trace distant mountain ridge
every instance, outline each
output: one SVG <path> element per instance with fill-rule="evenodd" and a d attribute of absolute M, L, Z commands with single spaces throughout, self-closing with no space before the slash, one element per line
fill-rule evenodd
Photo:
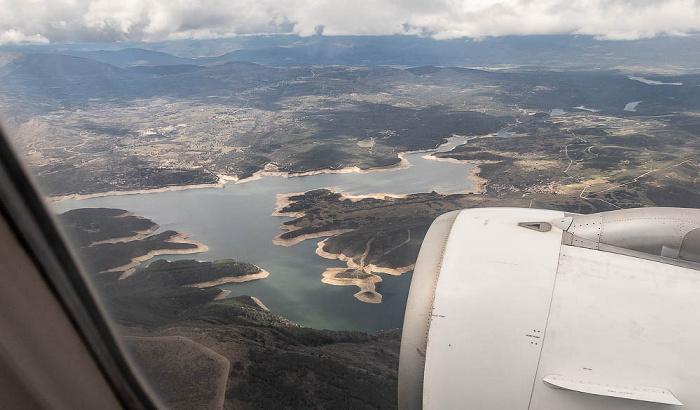
<path fill-rule="evenodd" d="M 600 69 L 623 68 L 631 70 L 665 73 L 698 72 L 700 65 L 700 35 L 681 37 L 662 37 L 629 41 L 601 41 L 589 36 L 522 36 L 490 37 L 478 40 L 466 39 L 435 40 L 431 38 L 411 36 L 343 36 L 333 37 L 321 36 L 301 37 L 293 35 L 275 35 L 271 36 L 250 36 L 211 40 L 180 40 L 157 43 L 113 44 L 59 44 L 39 46 L 2 46 L 0 50 L 13 50 L 28 53 L 58 53 L 89 58 L 119 67 L 193 64 L 206 65 L 234 61 L 245 61 L 274 66 L 343 65 L 347 66 L 378 65 L 401 66 L 423 66 L 427 65 L 469 67 L 531 67 L 535 69 Z"/>
<path fill-rule="evenodd" d="M 118 51 L 107 51 L 103 50 L 97 51 L 69 51 L 61 54 L 86 58 L 122 68 L 137 66 L 157 66 L 193 64 L 193 59 L 177 57 L 167 53 L 139 48 L 128 48 Z"/>
<path fill-rule="evenodd" d="M 634 80 L 620 70 L 557 70 L 553 68 L 539 70 L 529 67 L 506 70 L 483 69 L 422 65 L 410 67 L 369 66 L 362 68 L 306 65 L 288 66 L 255 63 L 233 59 L 242 56 L 242 51 L 211 58 L 186 59 L 159 52 L 131 48 L 119 51 L 78 52 L 81 56 L 52 53 L 23 54 L 18 52 L 0 52 L 0 90 L 16 96 L 31 95 L 31 100 L 46 98 L 52 103 L 75 108 L 85 107 L 92 101 L 124 102 L 139 98 L 167 97 L 180 98 L 222 98 L 276 111 L 280 98 L 313 95 L 323 92 L 332 95 L 361 89 L 372 90 L 385 80 L 425 81 L 450 87 L 456 84 L 506 84 L 522 93 L 529 87 L 544 84 L 557 85 L 558 92 L 549 92 L 544 89 L 521 103 L 538 110 L 554 106 L 565 108 L 584 106 L 619 113 L 629 101 L 646 101 L 642 110 L 652 113 L 676 112 L 697 107 L 696 86 L 700 84 L 700 74 L 665 75 L 641 73 L 645 80 L 653 80 L 648 84 Z M 684 85 L 654 85 L 654 82 Z M 253 97 L 241 94 L 255 90 Z"/>

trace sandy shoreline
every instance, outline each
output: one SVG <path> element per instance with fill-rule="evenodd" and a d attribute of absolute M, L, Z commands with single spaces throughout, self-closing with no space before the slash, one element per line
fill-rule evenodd
<path fill-rule="evenodd" d="M 295 201 L 291 201 L 291 197 L 304 194 L 304 192 L 297 193 L 281 194 L 276 194 L 276 207 L 271 216 L 299 218 L 306 214 L 303 212 L 282 212 L 282 210 L 293 203 Z"/>
<path fill-rule="evenodd" d="M 339 260 L 347 264 L 347 268 L 329 268 L 324 271 L 322 275 L 322 282 L 327 284 L 341 286 L 357 286 L 361 290 L 354 294 L 354 297 L 361 301 L 368 303 L 381 303 L 382 299 L 382 295 L 376 291 L 376 283 L 382 282 L 382 278 L 374 273 L 383 273 L 393 275 L 400 275 L 414 269 L 414 264 L 407 266 L 396 268 L 381 267 L 371 264 L 361 266 L 354 262 L 353 258 L 341 253 L 337 254 L 329 253 L 323 249 L 326 239 L 317 243 L 316 254 L 324 258 L 334 260 Z M 338 278 L 337 275 L 350 270 L 356 270 L 371 276 L 363 278 Z"/>
<path fill-rule="evenodd" d="M 441 162 L 452 163 L 466 165 L 478 165 L 486 161 L 463 160 L 453 158 L 445 157 L 436 157 L 431 154 L 427 154 L 421 157 L 421 158 L 434 161 Z"/>
<path fill-rule="evenodd" d="M 221 290 L 221 292 L 213 299 L 216 300 L 222 300 L 227 298 L 232 292 L 231 290 Z M 267 311 L 270 311 L 270 309 L 264 305 L 262 301 L 256 297 L 252 296 L 249 296 L 258 306 Z"/>
<path fill-rule="evenodd" d="M 265 278 L 269 276 L 269 272 L 263 269 L 258 267 L 260 270 L 259 272 L 254 274 L 241 276 L 229 277 L 225 277 L 212 281 L 204 282 L 193 284 L 185 285 L 186 287 L 203 288 L 208 288 L 226 284 L 231 283 L 241 283 L 253 280 L 261 279 Z"/>
<path fill-rule="evenodd" d="M 258 306 L 267 311 L 270 311 L 270 309 L 264 305 L 262 301 L 256 297 L 254 296 L 250 296 L 250 297 Z"/>
<path fill-rule="evenodd" d="M 323 231 L 307 234 L 300 235 L 290 239 L 285 239 L 281 237 L 284 233 L 279 234 L 272 239 L 273 244 L 287 247 L 295 245 L 309 239 L 314 239 L 333 236 L 352 231 L 354 229 L 336 229 L 338 230 Z M 300 218 L 305 216 L 305 212 L 282 212 L 283 209 L 294 202 L 289 198 L 303 194 L 306 192 L 298 192 L 300 193 L 276 194 L 277 205 L 275 210 L 271 215 L 275 217 L 283 217 Z M 352 201 L 358 201 L 367 198 L 384 199 L 388 197 L 393 198 L 406 198 L 406 194 L 395 195 L 379 193 L 380 194 L 350 195 L 341 193 L 341 199 L 348 199 Z M 278 229 L 289 231 L 301 228 L 294 225 L 286 225 L 282 224 Z M 323 188 L 335 193 L 340 193 L 332 188 Z"/>
<path fill-rule="evenodd" d="M 473 186 L 472 190 L 458 192 L 458 194 L 482 194 L 485 190 L 485 186 L 488 181 L 479 175 L 481 171 L 480 165 L 497 163 L 497 161 L 479 160 L 481 161 L 471 160 L 461 160 L 453 158 L 446 158 L 436 157 L 431 154 L 429 154 L 422 157 L 423 159 L 436 161 L 439 162 L 444 162 L 461 164 L 466 165 L 476 165 L 470 171 L 467 177 L 468 180 L 472 182 Z"/>
<path fill-rule="evenodd" d="M 432 154 L 427 154 L 421 157 L 422 158 L 427 160 L 431 160 L 439 162 L 444 162 L 468 165 L 495 164 L 501 161 L 483 160 L 464 160 L 447 157 L 437 157 Z"/>
<path fill-rule="evenodd" d="M 409 168 L 412 165 L 402 156 L 408 152 L 402 152 L 397 155 L 401 162 L 390 166 L 362 169 L 356 166 L 345 167 L 338 169 L 325 169 L 293 173 L 280 171 L 274 164 L 267 164 L 264 169 L 257 171 L 250 177 L 243 179 L 236 179 L 234 184 L 240 184 L 261 179 L 264 177 L 276 177 L 289 178 L 309 176 L 323 174 L 337 174 L 356 173 L 360 174 L 378 172 L 395 171 Z"/>
<path fill-rule="evenodd" d="M 130 263 L 125 265 L 100 272 L 101 273 L 124 271 L 123 273 L 119 278 L 120 280 L 126 278 L 135 272 L 135 269 L 143 262 L 156 256 L 168 254 L 191 254 L 209 251 L 206 245 L 188 239 L 189 235 L 184 233 L 179 232 L 174 236 L 165 241 L 171 243 L 179 243 L 192 244 L 196 246 L 195 248 L 183 249 L 163 249 L 153 250 L 144 255 L 133 258 Z"/>
<path fill-rule="evenodd" d="M 347 269 L 362 269 L 366 274 L 377 273 L 383 273 L 397 276 L 407 272 L 413 269 L 415 265 L 413 264 L 407 266 L 395 268 L 386 267 L 382 267 L 372 264 L 363 265 L 363 267 L 354 262 L 353 258 L 342 253 L 338 254 L 328 252 L 323 249 L 327 239 L 324 240 L 317 243 L 317 248 L 315 252 L 318 255 L 326 259 L 335 260 L 339 260 L 347 264 Z"/>
<path fill-rule="evenodd" d="M 441 158 L 432 156 L 432 153 L 422 156 L 423 159 L 469 165 L 475 165 L 467 176 L 467 179 L 473 183 L 472 189 L 448 194 L 433 190 L 429 191 L 444 195 L 455 194 L 476 194 L 483 193 L 487 180 L 479 176 L 481 169 L 478 165 L 490 163 L 494 163 L 494 161 L 484 161 L 462 160 L 451 158 Z M 305 216 L 305 212 L 301 211 L 295 212 L 283 212 L 282 210 L 293 203 L 291 197 L 302 195 L 309 191 L 300 192 L 285 194 L 277 194 L 276 199 L 277 205 L 271 216 L 282 217 L 299 218 Z M 341 195 L 341 200 L 347 199 L 353 201 L 358 201 L 368 198 L 378 199 L 395 198 L 406 198 L 409 194 L 374 193 L 354 195 L 345 193 L 337 190 L 331 187 L 321 188 Z M 293 227 L 283 225 L 279 228 L 289 230 L 294 229 Z M 421 150 L 416 152 L 426 152 L 430 151 Z M 320 235 L 317 237 L 324 236 L 330 236 L 328 235 Z M 314 238 L 311 235 L 308 239 Z M 292 245 L 282 245 L 286 247 Z"/>
<path fill-rule="evenodd" d="M 352 231 L 354 229 L 337 229 L 339 230 L 324 231 L 301 235 L 291 239 L 284 239 L 280 237 L 285 233 L 280 234 L 273 238 L 272 242 L 276 245 L 283 246 L 292 246 L 309 239 L 314 239 L 322 237 L 333 236 Z M 299 193 L 277 194 L 277 205 L 271 216 L 280 217 L 300 218 L 306 215 L 304 211 L 294 212 L 285 212 L 282 210 L 294 202 L 289 198 L 304 194 L 305 192 Z M 341 195 L 341 200 L 359 201 L 363 199 L 370 198 L 383 200 L 387 198 L 405 198 L 410 194 L 399 194 L 377 193 L 357 195 L 352 195 L 339 192 L 332 188 L 322 188 Z M 487 180 L 479 176 L 481 169 L 477 166 L 472 168 L 467 178 L 473 185 L 473 189 L 464 191 L 457 192 L 456 194 L 478 194 L 483 193 Z M 302 228 L 295 225 L 287 225 L 283 224 L 278 229 L 289 231 Z"/>
<path fill-rule="evenodd" d="M 405 155 L 420 153 L 437 153 L 440 148 L 451 143 L 456 139 L 461 140 L 465 143 L 472 139 L 497 137 L 502 130 L 493 133 L 484 135 L 470 136 L 453 135 L 447 138 L 445 143 L 439 145 L 435 148 L 400 152 L 396 155 L 401 161 L 397 164 L 384 167 L 379 167 L 367 169 L 361 169 L 357 166 L 347 167 L 335 170 L 331 169 L 326 169 L 296 173 L 290 173 L 278 171 L 277 167 L 272 164 L 267 164 L 264 169 L 258 171 L 250 177 L 240 180 L 235 177 L 229 177 L 237 184 L 239 184 L 261 179 L 265 176 L 276 176 L 286 178 L 301 177 L 322 174 L 334 174 L 357 173 L 361 174 L 379 172 L 395 171 L 409 168 L 413 165 L 405 158 Z M 356 200 L 365 198 L 404 197 L 407 195 L 396 195 L 384 193 L 374 193 L 363 195 L 344 195 L 345 198 Z M 457 163 L 478 165 L 491 162 L 489 161 L 465 161 L 449 159 Z M 449 160 L 431 156 L 428 154 L 421 157 L 425 159 L 442 160 Z M 292 196 L 303 194 L 304 192 L 292 194 L 277 194 L 280 195 Z M 509 134 L 516 138 L 525 135 L 517 134 Z M 291 216 L 289 215 L 273 215 L 274 216 Z"/>
<path fill-rule="evenodd" d="M 248 178 L 241 179 L 236 176 L 221 174 L 217 174 L 219 179 L 217 183 L 189 185 L 181 185 L 147 189 L 110 191 L 87 194 L 75 194 L 61 195 L 45 197 L 46 200 L 52 202 L 60 202 L 70 200 L 80 200 L 100 197 L 130 195 L 154 193 L 159 193 L 171 191 L 179 191 L 193 189 L 216 188 L 222 188 L 229 182 L 234 182 L 234 184 L 241 184 L 261 179 L 267 176 L 272 177 L 276 176 L 286 178 L 301 177 L 322 174 L 367 173 L 378 172 L 395 171 L 409 168 L 411 165 L 404 157 L 405 154 L 414 153 L 410 151 L 398 153 L 397 156 L 401 161 L 394 165 L 365 169 L 361 169 L 356 166 L 346 167 L 335 170 L 333 169 L 326 169 L 296 173 L 282 172 L 273 164 L 267 164 L 264 169 L 258 171 Z"/>
<path fill-rule="evenodd" d="M 270 216 L 283 217 L 299 218 L 304 216 L 306 212 L 283 212 L 282 210 L 286 207 L 295 202 L 290 199 L 292 197 L 302 195 L 309 191 L 285 194 L 277 194 L 276 198 L 277 202 L 276 209 Z M 369 198 L 377 199 L 396 198 L 406 198 L 408 194 L 373 193 L 356 195 L 347 194 L 330 187 L 325 188 L 321 188 L 341 195 L 341 200 L 347 199 L 354 202 Z M 299 229 L 289 225 L 282 225 L 279 229 Z"/>
<path fill-rule="evenodd" d="M 158 193 L 173 191 L 179 191 L 193 189 L 216 188 L 222 188 L 229 181 L 235 180 L 234 177 L 220 175 L 218 183 L 190 185 L 181 185 L 164 187 L 160 188 L 133 190 L 115 191 L 109 191 L 90 194 L 72 194 L 60 196 L 52 196 L 44 198 L 48 201 L 53 202 L 60 202 L 70 200 L 81 200 L 100 197 L 112 196 L 135 195 L 139 194 Z"/>
<path fill-rule="evenodd" d="M 135 215 L 134 214 L 134 212 L 129 211 L 125 211 L 125 212 L 119 215 L 113 217 L 116 218 L 124 218 Z"/>
<path fill-rule="evenodd" d="M 295 245 L 308 239 L 315 239 L 323 237 L 335 236 L 344 233 L 352 231 L 352 229 L 337 229 L 339 230 L 323 231 L 309 234 L 305 234 L 289 239 L 280 238 L 284 233 L 276 236 L 272 239 L 272 243 L 276 245 L 281 246 L 289 247 Z M 295 229 L 295 227 L 291 226 L 288 227 L 283 225 L 286 229 Z"/>
<path fill-rule="evenodd" d="M 161 227 L 156 224 L 154 226 L 148 229 L 140 231 L 136 231 L 136 233 L 134 236 L 118 238 L 103 240 L 90 243 L 87 247 L 92 247 L 96 245 L 105 244 L 113 244 L 118 243 L 129 242 L 137 240 L 141 240 L 157 231 Z"/>
<path fill-rule="evenodd" d="M 229 290 L 221 290 L 221 292 L 213 299 L 216 300 L 221 300 L 226 298 L 232 292 Z"/>
<path fill-rule="evenodd" d="M 341 253 L 336 255 L 323 250 L 326 239 L 318 242 L 316 252 L 319 256 L 333 260 L 339 260 L 347 264 L 347 268 L 328 268 L 322 275 L 322 283 L 341 286 L 358 286 L 361 290 L 354 295 L 358 300 L 369 303 L 381 303 L 382 295 L 376 291 L 375 284 L 381 282 L 381 278 L 373 273 L 381 273 L 395 275 L 401 275 L 414 269 L 415 264 L 396 268 L 384 267 L 371 264 L 360 266 L 350 257 Z M 487 180 L 479 176 L 481 169 L 478 165 L 489 162 L 487 161 L 470 161 L 435 157 L 430 154 L 425 154 L 422 158 L 431 160 L 473 165 L 467 177 L 472 184 L 472 189 L 458 192 L 458 194 L 479 194 L 484 192 Z M 330 237 L 353 231 L 353 229 L 340 229 L 301 235 L 291 239 L 282 239 L 280 233 L 272 240 L 273 244 L 281 246 L 292 246 L 305 240 L 323 237 Z M 294 203 L 292 197 L 306 194 L 304 192 L 285 194 L 276 194 L 277 205 L 271 216 L 296 218 L 300 218 L 306 215 L 305 211 L 284 212 L 283 209 Z M 367 198 L 383 199 L 390 198 L 406 198 L 409 194 L 398 194 L 377 193 L 358 195 L 352 195 L 339 192 L 332 188 L 324 188 L 330 191 L 341 195 L 341 200 L 358 201 Z M 358 270 L 370 276 L 363 278 L 338 278 L 337 275 L 349 270 Z M 300 229 L 299 225 L 282 225 L 278 228 L 288 231 Z M 430 152 L 435 150 L 425 150 L 420 152 Z"/>
<path fill-rule="evenodd" d="M 341 286 L 356 286 L 360 288 L 360 290 L 352 296 L 363 302 L 377 304 L 382 302 L 382 295 L 376 291 L 376 287 L 375 284 L 382 281 L 381 277 L 373 275 L 367 278 L 338 278 L 335 276 L 348 270 L 344 268 L 330 268 L 323 272 L 322 282 L 326 284 Z"/>
<path fill-rule="evenodd" d="M 396 171 L 406 169 L 412 166 L 409 161 L 405 159 L 405 155 L 424 152 L 435 152 L 441 147 L 450 143 L 455 138 L 461 139 L 466 141 L 470 138 L 484 137 L 486 136 L 466 137 L 456 135 L 448 138 L 446 142 L 433 149 L 418 150 L 412 151 L 404 151 L 397 154 L 400 162 L 390 166 L 365 169 L 361 169 L 357 166 L 353 166 L 336 169 L 324 169 L 312 171 L 293 173 L 279 171 L 277 166 L 273 164 L 269 164 L 249 177 L 241 179 L 234 175 L 217 174 L 219 180 L 215 183 L 191 185 L 180 185 L 148 189 L 110 191 L 87 194 L 75 194 L 61 195 L 45 197 L 46 200 L 52 202 L 60 202 L 70 200 L 80 200 L 100 197 L 145 194 L 194 189 L 215 188 L 223 188 L 229 182 L 234 182 L 234 184 L 241 184 L 261 179 L 267 176 L 273 177 L 276 176 L 286 178 L 301 177 L 322 174 L 335 174 L 356 173 L 360 174 L 378 172 Z M 489 134 L 488 136 L 494 136 L 498 134 Z M 370 194 L 373 196 L 381 194 Z M 386 197 L 391 195 L 384 194 Z"/>
<path fill-rule="evenodd" d="M 365 265 L 365 268 L 374 273 L 382 273 L 397 276 L 399 276 L 412 270 L 415 268 L 415 263 L 407 266 L 397 268 L 381 267 L 373 264 Z"/>

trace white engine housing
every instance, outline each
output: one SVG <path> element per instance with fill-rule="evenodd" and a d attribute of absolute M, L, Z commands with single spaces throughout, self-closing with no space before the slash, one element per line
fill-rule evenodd
<path fill-rule="evenodd" d="M 461 408 L 488 409 L 668 409 L 668 405 L 685 405 L 690 408 L 700 408 L 700 330 L 700 275 L 696 261 L 679 259 L 683 252 L 667 252 L 671 249 L 695 249 L 694 239 L 700 227 L 700 211 L 671 208 L 649 208 L 580 216 L 559 211 L 504 208 L 487 208 L 451 212 L 436 219 L 427 234 L 414 271 L 404 323 L 399 372 L 399 405 L 401 409 L 438 409 Z M 640 251 L 639 236 L 625 240 L 625 219 L 632 235 L 648 218 L 656 226 Z M 603 243 L 606 225 L 614 243 Z"/>

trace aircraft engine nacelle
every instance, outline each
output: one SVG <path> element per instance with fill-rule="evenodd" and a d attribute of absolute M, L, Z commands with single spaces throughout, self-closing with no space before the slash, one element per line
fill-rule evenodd
<path fill-rule="evenodd" d="M 685 404 L 689 408 L 700 408 L 700 328 L 700 210 L 673 208 L 643 208 L 581 215 L 549 210 L 505 208 L 483 208 L 450 212 L 436 219 L 426 235 L 414 271 L 404 320 L 399 371 L 399 406 L 401 410 L 466 408 L 485 409 L 667 409 Z"/>

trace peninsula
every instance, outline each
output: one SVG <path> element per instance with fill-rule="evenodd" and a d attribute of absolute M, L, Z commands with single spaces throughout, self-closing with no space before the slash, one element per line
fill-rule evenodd
<path fill-rule="evenodd" d="M 79 208 L 56 216 L 70 242 L 74 245 L 74 249 L 84 269 L 91 274 L 110 272 L 119 272 L 123 278 L 133 273 L 135 268 L 144 261 L 158 255 L 169 254 L 191 254 L 205 252 L 209 249 L 203 244 L 188 239 L 189 235 L 171 230 L 155 233 L 160 226 L 150 220 L 136 216 L 125 210 L 105 208 Z"/>
<path fill-rule="evenodd" d="M 700 167 L 694 154 L 700 146 L 700 140 L 690 130 L 698 123 L 694 116 L 678 116 L 671 124 L 666 117 L 641 117 L 633 119 L 585 111 L 561 116 L 538 113 L 521 117 L 510 132 L 471 137 L 449 151 L 432 153 L 427 156 L 440 161 L 462 162 L 479 165 L 469 177 L 481 187 L 470 194 L 445 195 L 433 192 L 398 196 L 377 194 L 355 197 L 326 189 L 277 196 L 278 207 L 273 215 L 291 217 L 279 227 L 284 231 L 273 240 L 274 244 L 290 246 L 308 239 L 328 237 L 318 244 L 317 255 L 346 262 L 347 268 L 332 268 L 322 274 L 323 282 L 336 285 L 354 285 L 361 289 L 354 297 L 366 302 L 377 303 L 382 300 L 375 287 L 381 280 L 377 273 L 397 274 L 411 269 L 422 240 L 432 220 L 442 213 L 461 208 L 495 206 L 552 208 L 578 213 L 586 213 L 640 206 L 700 207 L 700 195 L 697 190 L 697 177 Z"/>
<path fill-rule="evenodd" d="M 269 311 L 258 298 L 246 295 L 227 297 L 231 293 L 217 288 L 220 284 L 237 283 L 264 278 L 269 274 L 260 267 L 231 259 L 210 262 L 190 260 L 157 260 L 126 277 L 117 269 L 127 256 L 141 255 L 153 249 L 169 253 L 196 248 L 173 248 L 166 239 L 177 235 L 168 234 L 160 239 L 154 233 L 159 227 L 153 222 L 120 209 L 85 208 L 69 211 L 57 216 L 78 252 L 91 257 L 89 277 L 110 317 L 118 326 L 127 347 L 156 392 L 160 393 L 169 408 L 211 407 L 223 400 L 245 408 L 258 408 L 323 404 L 327 409 L 349 404 L 358 407 L 395 408 L 400 331 L 394 330 L 370 334 L 354 331 L 333 331 L 304 328 Z M 281 391 L 291 392 L 272 404 L 269 400 Z M 192 391 L 198 392 L 193 403 Z M 117 249 L 120 256 L 111 255 Z"/>

